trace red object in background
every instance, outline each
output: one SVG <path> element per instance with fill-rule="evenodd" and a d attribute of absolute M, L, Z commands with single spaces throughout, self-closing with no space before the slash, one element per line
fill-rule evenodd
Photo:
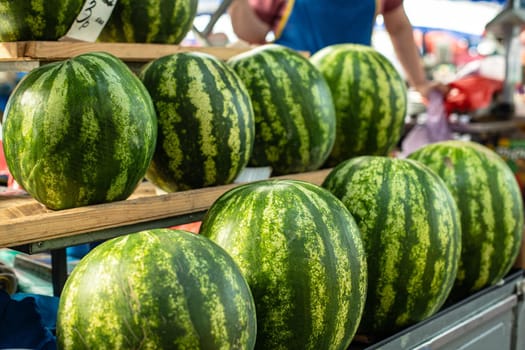
<path fill-rule="evenodd" d="M 488 107 L 493 100 L 495 94 L 499 93 L 503 87 L 503 81 L 492 79 L 476 75 L 469 75 L 449 83 L 450 90 L 445 99 L 445 106 L 447 113 L 455 113 L 453 112 L 465 113 L 471 112 Z"/>
<path fill-rule="evenodd" d="M 197 222 L 190 223 L 178 225 L 170 227 L 170 229 L 175 229 L 184 230 L 198 234 L 202 222 L 201 221 L 197 221 Z"/>
<path fill-rule="evenodd" d="M 11 185 L 11 184 L 13 180 L 8 170 L 7 166 L 3 149 L 3 144 L 1 140 L 0 141 L 0 176 L 7 176 L 8 182 L 7 180 L 8 186 Z"/>
<path fill-rule="evenodd" d="M 7 176 L 7 188 L 11 189 L 20 190 L 21 190 L 20 186 L 18 185 L 8 170 L 3 149 L 3 144 L 1 140 L 0 141 L 0 176 Z"/>
<path fill-rule="evenodd" d="M 0 141 L 0 172 L 8 171 L 7 170 L 7 166 L 4 154 L 3 148 L 3 144 L 1 140 Z"/>

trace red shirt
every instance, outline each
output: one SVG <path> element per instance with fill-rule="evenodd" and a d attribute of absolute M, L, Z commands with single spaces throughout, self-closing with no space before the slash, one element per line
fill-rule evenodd
<path fill-rule="evenodd" d="M 287 0 L 250 0 L 249 2 L 254 9 L 256 13 L 261 20 L 270 25 L 272 29 L 276 29 L 280 22 L 284 11 L 286 7 Z M 385 13 L 393 10 L 401 5 L 402 5 L 403 0 L 381 0 L 381 9 L 379 9 L 378 13 Z"/>

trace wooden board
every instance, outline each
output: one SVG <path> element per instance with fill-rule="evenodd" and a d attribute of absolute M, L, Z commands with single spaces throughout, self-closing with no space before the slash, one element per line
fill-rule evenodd
<path fill-rule="evenodd" d="M 154 186 L 146 182 L 140 185 L 132 196 L 127 200 L 116 202 L 57 211 L 49 210 L 29 196 L 9 196 L 0 194 L 0 248 L 41 242 L 47 240 L 68 237 L 83 233 L 91 232 L 133 224 L 205 211 L 220 195 L 239 184 L 235 184 L 157 195 Z M 278 178 L 290 178 L 302 180 L 320 185 L 330 170 L 326 169 L 313 172 L 284 176 Z"/>
<path fill-rule="evenodd" d="M 24 44 L 19 42 L 1 42 L 0 45 L 0 59 L 3 60 L 10 60 L 8 61 L 19 59 L 23 59 L 24 57 Z"/>
<path fill-rule="evenodd" d="M 55 41 L 27 41 L 23 42 L 8 42 L 0 43 L 0 61 L 6 61 L 27 60 L 54 61 L 66 59 L 84 53 L 98 51 L 103 51 L 111 53 L 125 61 L 134 62 L 146 62 L 162 56 L 174 53 L 191 51 L 208 53 L 220 59 L 227 59 L 250 48 L 249 46 L 245 47 L 201 47 L 161 44 L 142 44 L 120 43 L 98 43 Z"/>

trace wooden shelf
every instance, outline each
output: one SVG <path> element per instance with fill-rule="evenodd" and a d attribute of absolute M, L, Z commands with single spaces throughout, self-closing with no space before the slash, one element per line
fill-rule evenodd
<path fill-rule="evenodd" d="M 59 295 L 67 276 L 66 247 L 84 243 L 94 242 L 141 230 L 175 225 L 200 220 L 213 202 L 226 191 L 238 185 L 234 184 L 166 194 L 157 194 L 155 187 L 147 182 L 143 182 L 127 200 L 116 202 L 57 211 L 50 210 L 26 194 L 17 195 L 0 193 L 0 248 L 12 248 L 29 253 L 50 251 L 52 256 L 53 286 L 55 295 Z M 63 41 L 23 41 L 19 42 L 0 42 L 0 71 L 26 72 L 36 68 L 43 64 L 67 59 L 84 53 L 102 51 L 110 53 L 121 59 L 133 70 L 141 67 L 145 63 L 160 57 L 181 52 L 200 52 L 209 54 L 219 59 L 224 60 L 253 48 L 252 46 L 226 47 L 205 47 L 159 44 L 108 43 L 94 43 Z M 329 170 L 322 170 L 314 172 L 298 174 L 282 177 L 302 180 L 321 185 Z"/>
<path fill-rule="evenodd" d="M 70 238 L 78 235 L 161 220 L 206 211 L 215 200 L 225 192 L 240 184 L 234 184 L 158 195 L 153 185 L 147 182 L 143 182 L 128 200 L 57 211 L 49 210 L 29 196 L 25 195 L 16 196 L 0 194 L 0 248 L 7 247 L 13 247 L 30 244 L 41 245 L 42 251 L 50 247 L 44 245 L 44 241 Z M 302 180 L 320 185 L 330 170 L 328 169 L 311 172 L 284 176 L 275 178 L 290 178 Z M 117 235 L 123 231 L 113 231 L 104 236 Z M 64 246 L 68 244 L 58 244 Z"/>
<path fill-rule="evenodd" d="M 145 182 L 140 185 L 132 196 L 124 201 L 59 211 L 51 211 L 26 194 L 17 195 L 0 193 L 0 247 L 37 247 L 29 251 L 40 251 L 65 247 L 72 244 L 92 241 L 96 238 L 106 238 L 135 229 L 152 227 L 165 223 L 181 221 L 195 217 L 207 210 L 216 198 L 235 185 L 222 186 L 162 195 L 157 194 L 153 185 Z M 250 49 L 252 46 L 234 47 L 202 47 L 177 45 L 140 43 L 95 43 L 64 41 L 21 41 L 17 42 L 0 42 L 0 71 L 29 71 L 45 63 L 63 60 L 88 52 L 103 51 L 113 54 L 131 66 L 135 64 L 139 65 L 165 55 L 183 52 L 204 52 L 223 60 Z M 301 175 L 292 176 L 320 183 L 324 172 Z"/>
<path fill-rule="evenodd" d="M 96 43 L 61 41 L 24 41 L 20 42 L 0 42 L 0 70 L 29 70 L 35 68 L 41 62 L 49 62 L 67 59 L 80 54 L 97 51 L 104 51 L 112 54 L 127 62 L 143 63 L 170 54 L 182 52 L 201 52 L 210 54 L 220 59 L 225 60 L 235 55 L 246 51 L 249 47 L 205 47 L 159 44 L 112 43 Z"/>

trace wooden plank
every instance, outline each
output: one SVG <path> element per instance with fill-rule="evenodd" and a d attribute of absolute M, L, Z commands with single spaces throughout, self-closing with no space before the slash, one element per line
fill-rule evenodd
<path fill-rule="evenodd" d="M 40 61 L 38 60 L 27 59 L 18 59 L 4 60 L 0 59 L 0 72 L 28 72 L 40 66 Z"/>
<path fill-rule="evenodd" d="M 108 52 L 120 58 L 125 61 L 138 62 L 146 62 L 159 57 L 174 53 L 191 51 L 208 53 L 220 59 L 227 59 L 236 54 L 246 51 L 246 47 L 241 48 L 225 47 L 200 47 L 160 44 L 143 44 L 121 43 L 93 43 L 79 42 L 47 41 L 31 41 L 24 44 L 24 57 L 46 61 L 53 61 L 66 59 L 81 54 L 89 52 L 100 51 Z"/>
<path fill-rule="evenodd" d="M 198 211 L 206 210 L 213 201 L 233 185 L 215 187 L 210 189 L 179 192 L 156 196 L 145 197 L 111 203 L 83 207 L 46 213 L 13 219 L 0 224 L 0 247 L 25 244 L 55 238 L 72 236 L 76 234 L 148 221 L 156 220 L 171 216 L 181 215 Z"/>
<path fill-rule="evenodd" d="M 23 42 L 0 42 L 0 60 L 7 60 L 20 59 L 24 58 L 25 43 Z"/>
<path fill-rule="evenodd" d="M 38 202 L 25 192 L 20 190 L 21 191 L 7 191 L 0 194 L 0 222 L 4 222 L 8 220 L 53 212 L 53 210 L 48 209 L 43 205 Z M 128 199 L 132 199 L 137 198 L 156 195 L 155 187 L 150 182 L 145 182 L 140 185 Z"/>
<path fill-rule="evenodd" d="M 0 209 L 0 248 L 35 243 L 51 239 L 74 236 L 78 234 L 178 216 L 207 210 L 214 201 L 225 192 L 239 184 L 226 185 L 157 195 L 152 192 L 152 186 L 145 190 L 143 186 L 139 187 L 140 194 L 135 194 L 129 200 L 57 211 L 49 210 L 33 200 L 25 198 L 14 200 L 15 205 L 10 207 L 4 203 Z M 328 173 L 329 169 L 319 170 L 319 171 L 283 176 L 276 178 L 291 178 L 306 181 L 320 185 Z"/>

